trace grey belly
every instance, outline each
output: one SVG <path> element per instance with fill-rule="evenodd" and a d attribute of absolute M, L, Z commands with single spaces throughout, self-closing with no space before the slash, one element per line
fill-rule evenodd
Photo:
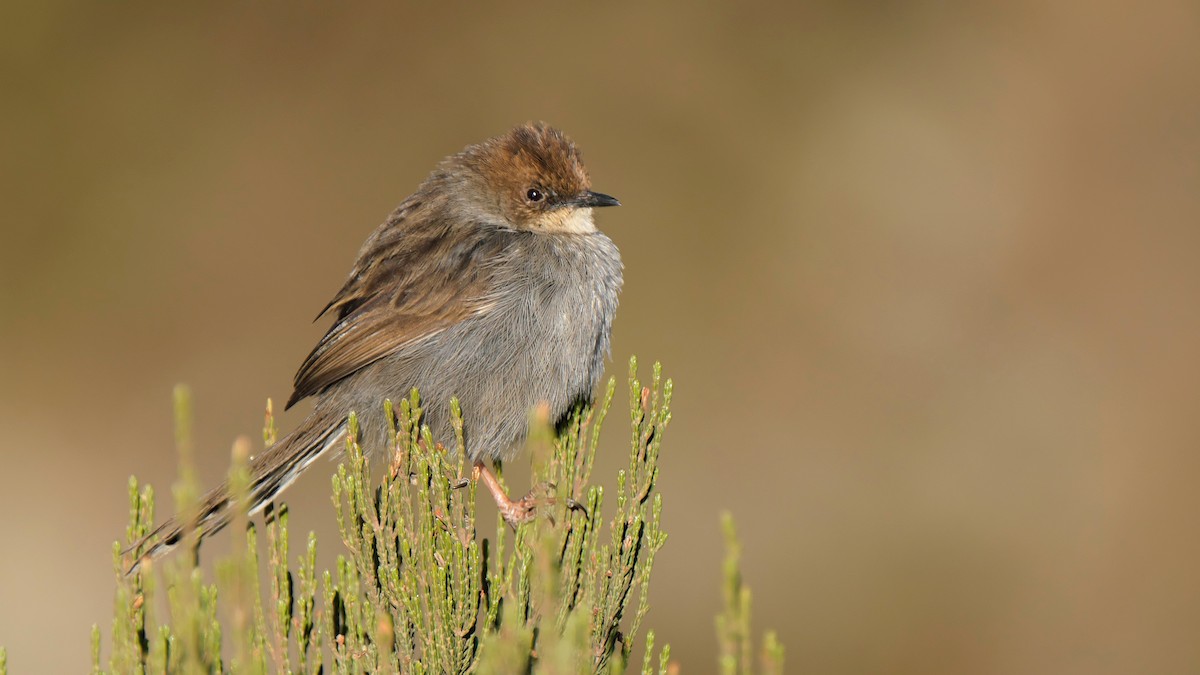
<path fill-rule="evenodd" d="M 538 404 L 548 404 L 553 423 L 580 400 L 590 400 L 602 371 L 620 280 L 618 263 L 615 281 L 611 278 L 583 277 L 555 283 L 518 276 L 494 309 L 451 327 L 395 355 L 386 357 L 334 386 L 341 388 L 339 404 L 358 413 L 364 448 L 381 447 L 388 424 L 382 413 L 383 397 L 398 402 L 417 386 L 434 440 L 453 448 L 454 434 L 450 423 L 449 400 L 457 397 L 464 414 L 467 453 L 471 459 L 509 459 L 519 449 L 526 436 L 530 413 Z"/>

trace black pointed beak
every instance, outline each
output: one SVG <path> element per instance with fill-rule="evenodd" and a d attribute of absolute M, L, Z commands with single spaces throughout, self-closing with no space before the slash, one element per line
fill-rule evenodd
<path fill-rule="evenodd" d="M 578 200 L 579 205 L 585 207 L 600 207 L 619 206 L 620 202 L 615 197 L 600 193 L 588 191 Z"/>

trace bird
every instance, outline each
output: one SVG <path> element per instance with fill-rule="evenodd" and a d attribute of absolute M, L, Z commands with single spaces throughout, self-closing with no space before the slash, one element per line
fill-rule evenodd
<path fill-rule="evenodd" d="M 433 438 L 452 441 L 450 400 L 457 397 L 462 410 L 466 455 L 510 526 L 532 518 L 533 498 L 510 499 L 487 464 L 513 458 L 527 436 L 531 410 L 540 407 L 554 421 L 564 419 L 578 405 L 590 403 L 610 352 L 610 336 L 624 275 L 618 247 L 595 226 L 594 209 L 620 205 L 616 198 L 593 190 L 579 150 L 567 134 L 542 122 L 525 123 L 445 158 L 363 243 L 345 283 L 316 317 L 333 316 L 332 325 L 297 369 L 287 409 L 306 398 L 314 398 L 312 411 L 295 428 L 249 462 L 248 510 L 252 516 L 267 506 L 318 458 L 345 444 L 351 412 L 357 418 L 358 438 L 365 450 L 389 447 L 384 399 L 401 400 L 417 388 Z M 192 528 L 205 538 L 230 523 L 234 504 L 227 482 L 206 493 L 189 523 L 176 515 L 124 551 L 134 559 L 129 570 L 174 548 Z"/>

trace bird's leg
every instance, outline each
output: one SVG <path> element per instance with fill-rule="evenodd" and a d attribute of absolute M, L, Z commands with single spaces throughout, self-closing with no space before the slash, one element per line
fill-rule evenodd
<path fill-rule="evenodd" d="M 481 480 L 491 493 L 504 520 L 515 530 L 518 525 L 532 520 L 535 509 L 541 500 L 535 499 L 530 495 L 515 501 L 510 498 L 494 473 L 481 461 L 476 461 L 473 469 L 476 478 Z"/>

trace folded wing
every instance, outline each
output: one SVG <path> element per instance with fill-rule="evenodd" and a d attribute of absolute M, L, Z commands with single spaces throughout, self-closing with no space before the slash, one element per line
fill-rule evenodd
<path fill-rule="evenodd" d="M 400 209 L 386 225 L 379 229 L 366 241 L 350 278 L 321 314 L 334 310 L 339 317 L 298 370 L 287 406 L 321 391 L 382 358 L 397 353 L 460 322 L 492 309 L 493 264 L 507 245 L 507 238 L 485 224 L 461 223 L 440 223 L 435 219 L 413 219 L 411 209 Z M 398 220 L 410 220 L 411 227 L 397 227 Z"/>

